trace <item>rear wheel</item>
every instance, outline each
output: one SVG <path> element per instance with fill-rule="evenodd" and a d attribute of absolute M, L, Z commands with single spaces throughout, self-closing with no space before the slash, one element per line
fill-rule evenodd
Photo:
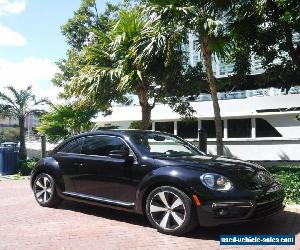
<path fill-rule="evenodd" d="M 34 194 L 35 198 L 39 204 L 40 205 L 46 207 L 52 207 L 58 204 L 62 199 L 57 195 L 55 182 L 53 178 L 49 175 L 45 173 L 40 173 L 35 179 L 33 187 Z"/>
<path fill-rule="evenodd" d="M 178 235 L 183 234 L 193 229 L 197 224 L 196 216 L 194 214 L 194 210 L 193 205 L 191 200 L 185 193 L 178 189 L 173 187 L 167 186 L 163 186 L 155 189 L 151 192 L 148 197 L 146 203 L 146 212 L 148 219 L 153 226 L 163 233 L 168 234 Z"/>

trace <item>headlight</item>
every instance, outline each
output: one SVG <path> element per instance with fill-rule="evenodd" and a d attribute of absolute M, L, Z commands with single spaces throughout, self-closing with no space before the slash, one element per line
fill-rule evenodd
<path fill-rule="evenodd" d="M 232 189 L 233 187 L 233 185 L 231 181 L 227 178 L 221 175 L 214 173 L 206 173 L 202 175 L 201 174 L 200 179 L 203 184 L 204 185 L 210 189 L 218 191 L 228 191 Z"/>

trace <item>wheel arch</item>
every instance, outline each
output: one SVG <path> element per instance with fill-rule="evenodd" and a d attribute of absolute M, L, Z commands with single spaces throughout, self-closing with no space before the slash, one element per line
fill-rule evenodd
<path fill-rule="evenodd" d="M 51 176 L 54 180 L 58 191 L 64 190 L 64 184 L 60 168 L 57 165 L 50 161 L 50 162 L 44 159 L 40 161 L 39 161 L 34 169 L 31 174 L 31 182 L 30 184 L 32 189 L 35 180 L 38 175 L 42 173 L 45 173 Z"/>
<path fill-rule="evenodd" d="M 170 186 L 178 189 L 185 193 L 185 194 L 191 198 L 191 196 L 195 193 L 192 187 L 191 187 L 178 178 L 170 178 L 170 176 L 165 176 L 164 178 L 160 178 L 153 180 L 149 181 L 149 183 L 145 184 L 143 188 L 139 191 L 137 199 L 136 208 L 137 212 L 141 214 L 145 214 L 146 201 L 148 196 L 153 189 L 163 186 Z"/>

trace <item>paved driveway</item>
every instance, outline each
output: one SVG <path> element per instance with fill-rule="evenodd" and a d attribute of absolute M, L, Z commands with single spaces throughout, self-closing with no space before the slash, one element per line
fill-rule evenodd
<path fill-rule="evenodd" d="M 288 249 L 300 249 L 300 209 L 294 208 L 288 208 L 283 213 L 265 221 L 245 224 L 246 225 L 209 228 L 201 228 L 183 237 L 179 237 L 169 236 L 158 233 L 155 229 L 151 228 L 146 220 L 141 216 L 129 213 L 122 212 L 71 202 L 64 202 L 56 209 L 40 207 L 35 201 L 32 193 L 29 187 L 29 181 L 0 181 L 0 249 L 122 249 L 211 249 L 231 249 L 234 247 L 221 247 L 218 240 L 220 234 L 267 234 L 272 233 L 281 234 L 292 233 L 297 235 L 297 240 L 296 247 L 291 247 Z M 273 249 L 276 247 L 272 246 L 270 247 L 260 247 L 263 249 Z"/>

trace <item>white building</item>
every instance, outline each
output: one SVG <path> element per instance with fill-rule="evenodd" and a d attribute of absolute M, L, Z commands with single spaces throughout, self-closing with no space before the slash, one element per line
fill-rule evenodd
<path fill-rule="evenodd" d="M 218 93 L 221 110 L 221 115 L 223 122 L 223 129 L 224 151 L 227 156 L 238 157 L 246 160 L 265 161 L 300 161 L 300 87 L 292 87 L 287 94 L 285 90 L 273 88 L 254 90 L 238 91 L 226 93 Z M 208 152 L 212 154 L 216 154 L 216 145 L 213 107 L 210 94 L 201 94 L 195 101 L 190 103 L 193 108 L 196 112 L 195 116 L 196 120 L 188 123 L 184 122 L 178 114 L 174 112 L 167 105 L 157 104 L 152 111 L 152 130 L 164 131 L 178 135 L 194 143 L 198 144 L 198 129 L 202 128 L 206 130 L 208 135 Z M 132 106 L 115 106 L 111 115 L 105 117 L 100 114 L 96 121 L 96 129 L 106 127 L 115 126 L 126 129 L 130 126 L 131 122 L 141 120 L 141 109 L 136 100 Z M 198 49 L 197 39 L 195 35 L 189 33 L 188 44 L 184 46 L 184 50 L 188 52 L 190 65 L 194 66 L 203 59 Z M 213 55 L 213 69 L 214 73 L 217 78 L 226 77 L 233 74 L 234 64 L 226 64 Z M 262 62 L 254 57 L 251 63 L 251 74 L 259 74 L 263 73 Z"/>
<path fill-rule="evenodd" d="M 221 114 L 223 122 L 223 138 L 225 147 L 224 151 L 227 156 L 237 157 L 245 160 L 266 161 L 273 161 L 277 160 L 288 161 L 300 161 L 300 94 L 284 93 L 277 89 L 272 88 L 263 90 L 234 92 L 230 94 L 222 93 L 219 95 L 220 99 Z M 198 138 L 197 130 L 202 128 L 207 131 L 208 139 L 208 152 L 212 154 L 216 154 L 216 145 L 213 106 L 209 95 L 202 94 L 197 101 L 190 103 L 196 112 L 195 116 L 196 120 L 188 123 L 183 121 L 179 114 L 175 113 L 169 106 L 158 103 L 152 111 L 152 130 L 164 131 L 177 135 L 197 144 Z M 142 119 L 140 106 L 134 105 L 132 106 L 115 106 L 111 115 L 105 117 L 100 114 L 96 120 L 96 129 L 100 127 L 118 126 L 121 130 L 129 127 L 132 121 L 138 121 Z"/>

